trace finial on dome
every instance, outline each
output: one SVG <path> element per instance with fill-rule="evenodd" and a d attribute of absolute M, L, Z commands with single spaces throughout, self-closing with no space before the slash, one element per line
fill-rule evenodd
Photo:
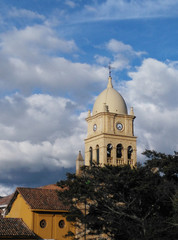
<path fill-rule="evenodd" d="M 91 111 L 89 109 L 88 111 L 88 117 L 92 116 L 91 115 Z"/>
<path fill-rule="evenodd" d="M 107 105 L 105 104 L 107 103 L 103 103 L 103 112 L 108 112 L 109 110 Z"/>
<path fill-rule="evenodd" d="M 111 71 L 111 65 L 108 65 L 109 73 L 108 83 L 107 88 L 113 88 L 112 82 Z"/>
<path fill-rule="evenodd" d="M 109 77 L 111 77 L 111 65 L 109 63 L 108 67 L 109 71 Z"/>
<path fill-rule="evenodd" d="M 132 106 L 130 110 L 130 115 L 134 115 L 134 111 Z"/>

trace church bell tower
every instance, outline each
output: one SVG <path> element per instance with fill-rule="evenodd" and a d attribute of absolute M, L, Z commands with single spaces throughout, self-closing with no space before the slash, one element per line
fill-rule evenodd
<path fill-rule="evenodd" d="M 88 124 L 88 130 L 87 137 L 85 140 L 85 165 L 90 166 L 94 163 L 104 167 L 105 164 L 109 164 L 117 166 L 118 165 L 130 164 L 131 166 L 135 166 L 137 161 L 136 152 L 136 138 L 134 135 L 134 121 L 135 117 L 132 107 L 130 111 L 130 114 L 128 114 L 126 104 L 122 96 L 113 88 L 111 74 L 108 79 L 108 83 L 107 87 L 97 98 L 94 104 L 92 114 L 89 110 L 86 120 Z"/>

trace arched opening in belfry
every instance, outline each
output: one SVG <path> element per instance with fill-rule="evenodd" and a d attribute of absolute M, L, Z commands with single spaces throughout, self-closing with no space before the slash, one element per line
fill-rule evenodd
<path fill-rule="evenodd" d="M 133 150 L 132 146 L 128 146 L 128 159 L 131 159 L 132 158 L 132 154 Z"/>
<path fill-rule="evenodd" d="M 111 158 L 112 149 L 112 147 L 113 149 L 112 144 L 108 144 L 107 147 L 107 158 Z"/>
<path fill-rule="evenodd" d="M 90 158 L 90 166 L 92 166 L 93 160 L 93 151 L 92 147 L 89 148 Z"/>
<path fill-rule="evenodd" d="M 116 156 L 117 158 L 121 158 L 122 156 L 122 152 L 123 148 L 122 144 L 118 144 L 116 150 Z"/>
<path fill-rule="evenodd" d="M 96 148 L 96 162 L 98 166 L 99 164 L 99 145 L 97 145 Z"/>

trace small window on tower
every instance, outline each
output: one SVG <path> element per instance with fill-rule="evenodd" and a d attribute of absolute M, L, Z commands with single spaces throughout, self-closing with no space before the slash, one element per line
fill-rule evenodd
<path fill-rule="evenodd" d="M 116 156 L 117 158 L 121 158 L 122 156 L 122 151 L 123 147 L 122 144 L 118 144 L 117 147 L 117 151 Z"/>
<path fill-rule="evenodd" d="M 108 144 L 107 147 L 107 157 L 111 157 L 112 145 L 113 144 Z"/>

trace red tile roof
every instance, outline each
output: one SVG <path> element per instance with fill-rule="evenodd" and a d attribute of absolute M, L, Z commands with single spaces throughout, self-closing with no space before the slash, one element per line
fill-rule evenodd
<path fill-rule="evenodd" d="M 63 189 L 55 184 L 51 184 L 47 185 L 39 187 L 41 189 L 50 189 L 63 190 Z"/>
<path fill-rule="evenodd" d="M 0 208 L 0 218 L 4 217 L 2 216 L 3 212 L 2 208 L 1 210 Z"/>
<path fill-rule="evenodd" d="M 36 210 L 54 210 L 54 211 L 58 210 L 65 211 L 69 210 L 69 207 L 65 205 L 60 201 L 58 197 L 59 191 L 51 189 L 35 188 L 24 188 L 18 187 L 20 188 L 17 188 L 13 198 L 12 199 L 8 206 L 8 213 L 10 210 L 12 205 L 18 194 L 22 194 L 21 195 L 29 206 L 30 206 L 31 209 Z"/>
<path fill-rule="evenodd" d="M 37 238 L 35 234 L 29 229 L 21 219 L 17 218 L 0 218 L 0 239 L 12 239 L 16 238 L 21 239 L 33 239 Z"/>

